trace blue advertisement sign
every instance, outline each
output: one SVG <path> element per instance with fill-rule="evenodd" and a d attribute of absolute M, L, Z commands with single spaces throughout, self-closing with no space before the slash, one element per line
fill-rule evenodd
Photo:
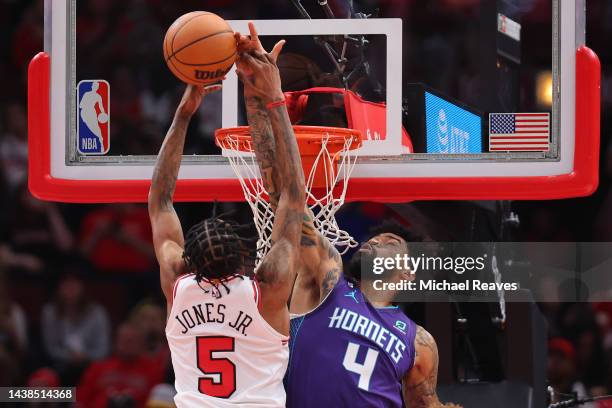
<path fill-rule="evenodd" d="M 482 142 L 482 119 L 481 117 L 431 93 L 425 91 L 426 136 L 427 144 L 427 153 L 455 154 L 466 153 L 482 153 L 483 149 Z"/>

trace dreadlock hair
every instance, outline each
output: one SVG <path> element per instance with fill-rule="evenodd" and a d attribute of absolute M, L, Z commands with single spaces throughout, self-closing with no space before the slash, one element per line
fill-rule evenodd
<path fill-rule="evenodd" d="M 213 295 L 217 298 L 221 297 L 220 284 L 224 287 L 229 295 L 230 290 L 225 282 L 234 277 L 244 277 L 240 272 L 245 266 L 254 265 L 257 251 L 256 245 L 257 237 L 242 237 L 241 235 L 253 230 L 253 224 L 240 224 L 235 221 L 223 219 L 226 214 L 218 216 L 213 216 L 193 226 L 186 234 L 185 245 L 183 256 L 187 270 L 194 273 L 196 282 L 206 293 L 210 291 L 201 286 L 201 282 L 209 283 L 212 287 Z"/>

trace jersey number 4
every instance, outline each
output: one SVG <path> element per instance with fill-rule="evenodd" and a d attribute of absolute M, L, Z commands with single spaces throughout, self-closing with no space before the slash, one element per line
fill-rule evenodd
<path fill-rule="evenodd" d="M 206 377 L 200 377 L 198 380 L 198 389 L 200 393 L 214 397 L 221 398 L 228 398 L 236 391 L 236 367 L 233 362 L 226 358 L 215 358 L 212 353 L 219 352 L 234 352 L 235 343 L 235 339 L 231 337 L 219 336 L 201 336 L 196 338 L 197 365 L 203 374 L 210 376 L 215 375 L 218 379 Z"/>
<path fill-rule="evenodd" d="M 376 350 L 366 347 L 367 351 L 364 362 L 360 363 L 357 362 L 357 358 L 359 351 L 360 345 L 355 343 L 349 342 L 347 348 L 343 361 L 343 365 L 346 370 L 358 374 L 359 378 L 358 383 L 358 388 L 369 392 L 370 381 L 375 367 L 379 352 Z"/>

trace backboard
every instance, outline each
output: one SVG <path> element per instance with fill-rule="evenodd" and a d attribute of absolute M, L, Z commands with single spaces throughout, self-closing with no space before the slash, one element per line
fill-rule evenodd
<path fill-rule="evenodd" d="M 254 3 L 205 1 L 143 1 L 46 0 L 45 5 L 45 50 L 30 63 L 28 98 L 29 102 L 30 190 L 40 199 L 75 202 L 145 202 L 155 158 L 183 87 L 165 66 L 162 54 L 163 35 L 173 20 L 186 12 L 201 8 L 221 15 L 237 30 L 245 33 L 247 20 L 254 21 L 267 48 L 281 37 L 288 41 L 279 65 L 284 90 L 306 95 L 296 120 L 303 125 L 358 127 L 365 139 L 347 192 L 347 200 L 395 202 L 432 199 L 549 199 L 583 196 L 592 193 L 598 184 L 600 69 L 598 58 L 585 44 L 585 0 L 538 2 L 506 0 L 403 2 L 328 1 L 329 8 L 311 0 L 280 2 L 269 0 Z M 223 92 L 206 100 L 191 127 L 175 196 L 176 201 L 244 200 L 241 188 L 228 162 L 213 142 L 215 128 L 245 125 L 240 85 L 233 70 L 224 82 Z M 100 100 L 95 116 L 86 115 L 84 105 Z"/>

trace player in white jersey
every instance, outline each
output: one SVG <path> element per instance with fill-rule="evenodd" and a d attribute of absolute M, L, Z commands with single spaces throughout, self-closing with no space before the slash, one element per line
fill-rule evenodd
<path fill-rule="evenodd" d="M 278 182 L 278 202 L 272 234 L 273 246 L 260 265 L 255 278 L 247 277 L 255 250 L 255 242 L 240 236 L 245 227 L 221 217 L 212 217 L 192 227 L 185 238 L 172 204 L 172 199 L 189 121 L 205 94 L 217 90 L 219 86 L 200 87 L 188 86 L 158 156 L 148 200 L 155 250 L 160 266 L 161 285 L 168 304 L 168 320 L 166 330 L 175 372 L 177 395 L 174 400 L 179 408 L 204 407 L 285 407 L 285 394 L 282 383 L 288 360 L 289 313 L 287 305 L 296 272 L 303 210 L 305 203 L 304 176 L 298 149 L 282 94 L 276 59 L 284 42 L 279 42 L 270 54 L 244 46 L 240 47 L 240 77 L 244 83 L 245 95 L 258 99 L 265 105 L 275 137 L 275 149 L 283 159 L 259 161 L 262 174 L 274 174 Z M 261 136 L 253 131 L 253 140 Z"/>

